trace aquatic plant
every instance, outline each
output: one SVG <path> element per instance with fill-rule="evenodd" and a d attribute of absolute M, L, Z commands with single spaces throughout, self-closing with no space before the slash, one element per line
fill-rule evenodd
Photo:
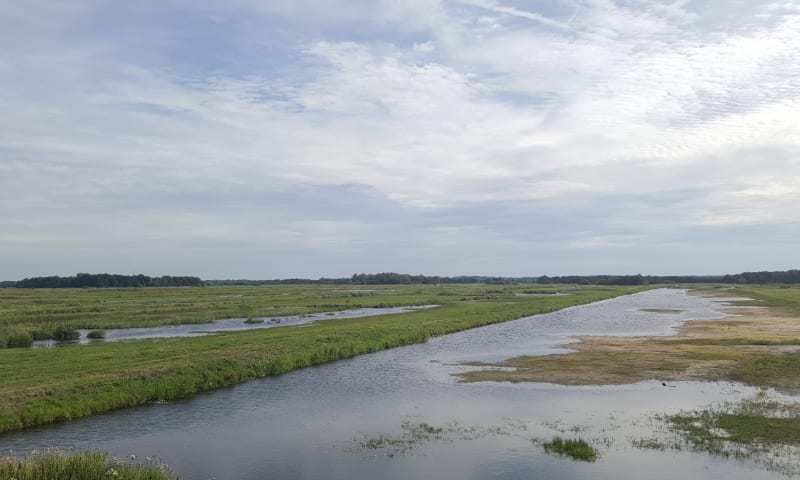
<path fill-rule="evenodd" d="M 460 425 L 456 422 L 450 422 L 443 426 L 439 427 L 426 422 L 417 422 L 405 421 L 401 423 L 402 432 L 399 436 L 381 435 L 356 440 L 357 444 L 356 450 L 381 450 L 384 456 L 391 458 L 400 455 L 408 454 L 418 446 L 431 441 L 440 440 L 461 440 L 468 441 L 489 436 L 510 435 L 513 430 L 526 430 L 525 425 L 515 424 L 510 424 L 502 426 L 486 427 L 469 427 Z"/>
<path fill-rule="evenodd" d="M 97 329 L 99 330 L 92 330 L 87 333 L 87 338 L 92 339 L 102 339 L 106 337 L 106 331 L 101 329 Z"/>
<path fill-rule="evenodd" d="M 656 416 L 654 420 L 663 423 L 671 434 L 667 439 L 654 437 L 632 441 L 634 448 L 700 452 L 725 458 L 751 459 L 758 463 L 766 465 L 768 469 L 791 475 L 800 474 L 800 465 L 795 461 L 800 450 L 800 403 L 786 403 L 770 399 L 767 391 L 763 390 L 757 394 L 734 403 L 727 402 L 703 409 Z"/>
<path fill-rule="evenodd" d="M 596 461 L 598 457 L 598 451 L 583 439 L 566 439 L 556 436 L 551 441 L 543 443 L 544 451 L 549 454 L 572 458 L 574 460 L 590 462 Z"/>

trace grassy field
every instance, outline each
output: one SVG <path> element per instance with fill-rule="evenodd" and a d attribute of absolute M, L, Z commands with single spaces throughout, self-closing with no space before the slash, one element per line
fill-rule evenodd
<path fill-rule="evenodd" d="M 76 329 L 104 329 L 206 323 L 225 318 L 251 318 L 296 315 L 363 307 L 383 307 L 412 305 L 424 300 L 426 292 L 437 296 L 443 292 L 427 292 L 422 288 L 363 288 L 324 286 L 235 287 L 112 289 L 0 289 L 0 348 L 5 347 L 3 339 L 28 335 L 32 340 L 47 339 L 63 339 Z M 478 295 L 481 288 L 465 290 L 466 295 Z M 11 346 L 24 342 L 16 341 Z"/>
<path fill-rule="evenodd" d="M 127 290 L 0 290 L 0 326 L 23 330 L 47 324 L 98 329 L 201 321 L 230 316 L 265 315 L 346 309 L 361 306 L 386 306 L 438 304 L 439 308 L 388 316 L 330 320 L 302 327 L 283 327 L 233 332 L 198 337 L 71 345 L 54 348 L 0 348 L 0 432 L 71 419 L 142 404 L 184 398 L 195 393 L 295 369 L 411 343 L 422 342 L 430 337 L 635 292 L 642 288 L 602 287 L 552 287 L 570 296 L 516 296 L 527 289 L 523 286 L 452 285 L 430 286 L 365 287 L 290 286 L 187 288 Z"/>

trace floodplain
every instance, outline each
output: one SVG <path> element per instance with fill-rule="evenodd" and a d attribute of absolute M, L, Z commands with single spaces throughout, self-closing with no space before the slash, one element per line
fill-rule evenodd
<path fill-rule="evenodd" d="M 561 295 L 518 296 L 525 288 L 503 285 L 413 286 L 341 289 L 337 305 L 347 309 L 366 298 L 390 306 L 400 296 L 408 305 L 437 304 L 437 308 L 381 317 L 323 321 L 303 326 L 214 334 L 203 337 L 141 340 L 35 349 L 0 349 L 2 374 L 14 371 L 5 360 L 30 358 L 30 369 L 51 355 L 82 360 L 90 381 L 83 386 L 71 379 L 72 395 L 48 395 L 76 400 L 111 381 L 110 391 L 142 386 L 150 371 L 120 376 L 130 365 L 148 365 L 154 372 L 191 373 L 183 395 L 143 402 L 143 406 L 46 426 L 30 427 L 0 435 L 0 451 L 49 448 L 95 448 L 119 455 L 159 456 L 184 478 L 306 478 L 323 474 L 328 478 L 463 478 L 476 475 L 482 478 L 672 478 L 680 476 L 727 479 L 785 478 L 800 474 L 796 428 L 798 413 L 797 368 L 800 289 L 765 287 L 704 290 L 554 287 Z M 189 367 L 221 366 L 219 379 L 249 366 L 251 376 L 232 376 L 229 385 L 261 375 L 276 357 L 257 358 L 269 348 L 296 355 L 285 373 L 213 392 L 194 394 L 223 384 L 203 385 L 196 381 L 216 378 Z M 363 343 L 364 356 L 345 349 L 347 359 L 334 362 L 318 348 L 329 341 Z M 300 288 L 312 299 L 340 289 Z M 149 380 L 165 387 L 179 377 L 160 374 Z M 29 392 L 37 392 L 33 382 L 24 385 L 23 375 L 14 379 Z M 40 374 L 39 382 L 53 382 L 60 376 Z M 314 362 L 302 362 L 309 350 L 318 352 Z M 89 365 L 99 352 L 101 368 Z M 306 309 L 319 306 L 308 300 Z"/>
<path fill-rule="evenodd" d="M 435 304 L 439 307 L 385 317 L 377 316 L 319 321 L 303 327 L 284 327 L 224 332 L 200 337 L 156 339 L 111 343 L 100 342 L 46 349 L 0 348 L 0 432 L 73 419 L 135 405 L 173 400 L 260 377 L 282 374 L 291 370 L 407 344 L 422 342 L 434 336 L 600 300 L 635 291 L 630 288 L 572 288 L 570 296 L 515 297 L 515 287 L 495 286 L 438 286 L 432 285 L 358 289 L 351 286 L 290 286 L 120 289 L 65 289 L 43 290 L 0 289 L 0 331 L 23 332 L 34 335 L 42 331 L 120 328 L 199 323 L 239 316 L 245 319 L 309 314 L 366 308 L 405 307 Z"/>

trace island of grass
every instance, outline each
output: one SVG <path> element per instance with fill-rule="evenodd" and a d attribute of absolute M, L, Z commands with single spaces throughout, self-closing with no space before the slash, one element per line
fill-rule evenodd
<path fill-rule="evenodd" d="M 556 436 L 550 441 L 543 443 L 544 451 L 549 454 L 563 457 L 567 457 L 577 461 L 593 462 L 597 460 L 598 454 L 596 449 L 583 439 L 566 439 Z"/>
<path fill-rule="evenodd" d="M 385 316 L 327 320 L 300 327 L 283 327 L 218 333 L 195 337 L 153 339 L 122 342 L 99 342 L 48 349 L 10 348 L 0 350 L 0 432 L 77 418 L 121 408 L 188 397 L 196 393 L 305 367 L 412 343 L 423 342 L 435 336 L 642 291 L 644 287 L 559 287 L 570 296 L 516 297 L 522 286 L 470 285 L 409 285 L 375 289 L 370 296 L 352 297 L 347 286 L 307 286 L 218 287 L 109 290 L 0 290 L 0 328 L 25 331 L 43 326 L 98 329 L 197 322 L 254 315 L 269 317 L 280 312 L 308 313 L 370 307 L 426 305 L 437 304 L 438 308 Z"/>
<path fill-rule="evenodd" d="M 106 336 L 106 331 L 101 329 L 94 329 L 96 330 L 92 330 L 87 333 L 87 338 L 92 339 L 104 339 Z"/>

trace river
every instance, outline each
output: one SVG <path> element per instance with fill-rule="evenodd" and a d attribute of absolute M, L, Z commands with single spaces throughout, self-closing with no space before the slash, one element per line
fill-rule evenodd
<path fill-rule="evenodd" d="M 755 389 L 728 383 L 677 382 L 675 388 L 665 388 L 657 381 L 610 387 L 568 387 L 546 384 L 458 383 L 451 374 L 462 370 L 462 361 L 502 359 L 521 354 L 567 353 L 569 336 L 585 334 L 626 335 L 670 335 L 685 320 L 722 318 L 719 301 L 689 296 L 683 290 L 659 289 L 435 338 L 426 343 L 388 350 L 199 395 L 185 401 L 141 407 L 0 436 L 0 452 L 24 452 L 51 447 L 107 450 L 114 456 L 156 456 L 186 480 L 229 479 L 487 479 L 545 478 L 550 479 L 660 479 L 693 478 L 716 479 L 786 478 L 755 463 L 682 451 L 636 449 L 631 441 L 654 435 L 652 415 L 706 406 L 725 400 L 734 401 L 757 393 Z M 581 436 L 599 448 L 601 456 L 595 463 L 577 462 L 547 455 L 536 441 L 556 436 Z M 442 429 L 431 435 L 414 435 L 425 424 Z"/>

